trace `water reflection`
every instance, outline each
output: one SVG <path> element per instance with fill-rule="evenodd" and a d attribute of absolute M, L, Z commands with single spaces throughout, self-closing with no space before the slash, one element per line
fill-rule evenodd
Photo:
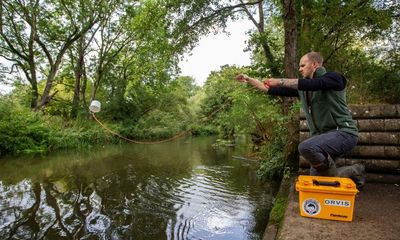
<path fill-rule="evenodd" d="M 208 138 L 198 139 L 186 139 L 166 144 L 109 146 L 82 153 L 65 152 L 42 158 L 3 159 L 0 163 L 0 239 L 189 239 L 259 239 L 265 227 L 269 209 L 272 199 L 273 185 L 257 181 L 254 172 L 257 166 L 253 163 L 232 159 L 233 150 L 224 148 L 218 149 L 211 148 L 212 139 Z"/>

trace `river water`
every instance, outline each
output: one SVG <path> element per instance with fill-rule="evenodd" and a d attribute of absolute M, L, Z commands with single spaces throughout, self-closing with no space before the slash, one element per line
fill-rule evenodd
<path fill-rule="evenodd" d="M 150 145 L 141 145 L 127 144 L 97 147 L 85 152 L 70 151 L 60 152 L 43 157 L 31 157 L 0 159 L 0 239 L 185 239 L 260 239 L 265 229 L 277 184 L 260 181 L 256 176 L 257 162 L 238 159 L 232 156 L 241 155 L 241 150 L 227 147 L 212 147 L 214 138 L 206 138 L 185 138 L 172 142 Z"/>

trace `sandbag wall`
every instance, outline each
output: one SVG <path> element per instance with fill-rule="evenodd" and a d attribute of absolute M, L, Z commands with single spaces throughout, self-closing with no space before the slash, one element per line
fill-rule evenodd
<path fill-rule="evenodd" d="M 353 118 L 357 123 L 359 131 L 359 140 L 357 145 L 353 150 L 337 160 L 337 166 L 351 165 L 357 163 L 361 163 L 365 166 L 367 174 L 367 181 L 372 182 L 400 183 L 400 105 L 349 105 Z M 300 114 L 300 141 L 306 140 L 309 136 L 309 132 L 303 111 Z M 302 174 L 307 174 L 309 169 L 309 164 L 300 155 L 300 160 L 299 164 L 300 168 L 299 172 Z"/>

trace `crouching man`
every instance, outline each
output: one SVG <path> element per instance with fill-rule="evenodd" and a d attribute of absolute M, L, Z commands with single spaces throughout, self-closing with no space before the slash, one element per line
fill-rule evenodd
<path fill-rule="evenodd" d="M 358 130 L 349 110 L 346 101 L 346 78 L 340 74 L 335 72 L 327 72 L 323 66 L 323 59 L 320 53 L 316 52 L 309 52 L 302 57 L 299 64 L 299 72 L 304 77 L 299 79 L 285 78 L 272 78 L 261 81 L 243 74 L 236 75 L 238 81 L 247 83 L 271 95 L 286 96 L 294 96 L 299 97 L 304 111 L 309 129 L 312 136 L 299 144 L 298 148 L 299 152 L 311 165 L 310 171 L 310 175 L 327 176 L 350 177 L 356 184 L 359 189 L 363 187 L 365 183 L 365 173 L 364 166 L 360 164 L 336 168 L 336 160 L 341 156 L 355 147 L 358 140 Z"/>

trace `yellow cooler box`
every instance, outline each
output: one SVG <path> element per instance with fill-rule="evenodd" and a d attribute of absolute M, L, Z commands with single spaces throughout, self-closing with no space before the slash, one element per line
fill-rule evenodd
<path fill-rule="evenodd" d="M 299 191 L 299 204 L 301 216 L 315 218 L 343 221 L 352 221 L 355 202 L 355 196 L 358 191 L 354 182 L 349 178 L 330 177 L 308 176 L 300 175 L 297 180 L 296 185 L 296 190 Z"/>

